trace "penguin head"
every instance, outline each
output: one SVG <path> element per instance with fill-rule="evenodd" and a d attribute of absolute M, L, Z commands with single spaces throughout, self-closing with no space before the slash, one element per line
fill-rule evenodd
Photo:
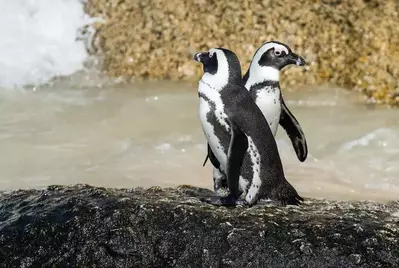
<path fill-rule="evenodd" d="M 261 54 L 258 60 L 258 64 L 261 66 L 269 66 L 279 70 L 288 65 L 294 64 L 300 66 L 304 66 L 306 62 L 303 58 L 291 51 L 291 49 L 286 45 L 282 43 L 275 41 L 267 42 L 262 45 L 259 49 L 256 54 Z"/>
<path fill-rule="evenodd" d="M 250 74 L 259 78 L 259 79 L 279 81 L 279 73 L 281 69 L 288 65 L 294 64 L 299 66 L 303 66 L 306 64 L 305 59 L 296 54 L 286 45 L 282 43 L 275 41 L 271 41 L 263 44 L 255 53 L 250 66 Z"/>
<path fill-rule="evenodd" d="M 193 55 L 193 59 L 201 63 L 202 63 L 204 73 L 201 80 L 209 84 L 214 88 L 221 89 L 229 83 L 242 83 L 242 79 L 241 66 L 238 58 L 234 52 L 230 50 L 223 48 L 213 48 L 206 52 L 199 52 Z"/>

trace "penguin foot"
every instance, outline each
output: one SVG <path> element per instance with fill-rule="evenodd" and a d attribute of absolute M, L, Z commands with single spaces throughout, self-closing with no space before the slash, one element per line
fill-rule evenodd
<path fill-rule="evenodd" d="M 227 207 L 240 205 L 243 206 L 247 205 L 247 202 L 244 200 L 235 198 L 230 195 L 223 197 L 214 197 L 201 199 L 201 201 L 217 206 L 225 206 Z"/>

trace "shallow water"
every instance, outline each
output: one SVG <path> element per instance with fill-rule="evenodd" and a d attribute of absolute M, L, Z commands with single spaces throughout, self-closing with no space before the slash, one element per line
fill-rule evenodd
<path fill-rule="evenodd" d="M 0 31 L 4 38 L 0 40 L 0 88 L 0 189 L 43 187 L 52 184 L 65 184 L 86 183 L 108 187 L 171 186 L 189 184 L 212 188 L 211 164 L 201 167 L 205 156 L 205 142 L 198 118 L 198 99 L 195 84 L 163 82 L 127 85 L 115 84 L 96 71 L 80 72 L 86 66 L 96 62 L 88 60 L 85 45 L 90 44 L 92 29 L 89 23 L 102 18 L 90 18 L 83 12 L 83 0 L 53 0 L 50 5 L 44 0 L 16 1 L 0 1 L 0 14 Z M 288 105 L 300 122 L 306 134 L 310 153 L 306 162 L 300 164 L 284 131 L 280 129 L 277 136 L 280 152 L 287 177 L 303 196 L 342 199 L 368 199 L 381 200 L 396 199 L 399 192 L 399 141 L 399 111 L 364 106 L 358 95 L 341 89 L 322 87 L 291 92 L 284 88 L 284 95 Z M 42 84 L 57 76 L 69 76 L 44 86 L 15 89 L 26 84 Z"/>
<path fill-rule="evenodd" d="M 211 164 L 202 167 L 206 150 L 204 137 L 198 119 L 198 98 L 195 84 L 164 82 L 152 82 L 123 85 L 108 84 L 96 78 L 76 75 L 71 78 L 60 80 L 48 86 L 20 90 L 0 89 L 0 144 L 2 160 L 0 164 L 0 189 L 43 187 L 52 184 L 65 184 L 86 183 L 108 187 L 165 186 L 175 186 L 181 184 L 188 184 L 212 188 Z M 303 196 L 339 199 L 364 199 L 383 200 L 396 199 L 399 192 L 399 140 L 399 110 L 367 107 L 359 99 L 359 95 L 345 90 L 328 87 L 320 87 L 293 92 L 283 91 L 288 106 L 300 122 L 305 132 L 310 152 L 304 164 L 298 161 L 284 130 L 279 128 L 277 139 L 287 178 Z"/>

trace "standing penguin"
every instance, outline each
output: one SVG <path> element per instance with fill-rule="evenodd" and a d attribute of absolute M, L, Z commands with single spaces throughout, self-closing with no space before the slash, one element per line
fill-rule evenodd
<path fill-rule="evenodd" d="M 300 66 L 305 65 L 305 60 L 301 57 L 291 51 L 287 45 L 276 41 L 271 41 L 263 44 L 255 53 L 253 57 L 249 68 L 243 78 L 245 87 L 250 93 L 252 98 L 256 103 L 269 123 L 273 136 L 277 134 L 277 129 L 279 124 L 284 128 L 290 139 L 299 160 L 302 162 L 306 159 L 308 153 L 306 139 L 300 125 L 288 108 L 285 103 L 280 89 L 279 80 L 281 69 L 288 65 L 294 64 Z M 217 192 L 226 188 L 226 180 L 225 176 L 219 169 L 219 164 L 213 154 L 211 149 L 208 144 L 208 154 L 203 165 L 205 165 L 208 157 L 213 165 L 214 190 Z"/>
<path fill-rule="evenodd" d="M 276 142 L 266 119 L 259 108 L 252 99 L 249 91 L 245 88 L 242 77 L 240 63 L 237 57 L 232 51 L 221 48 L 215 48 L 205 52 L 199 52 L 194 55 L 194 59 L 203 64 L 204 73 L 199 83 L 198 93 L 200 100 L 199 114 L 201 125 L 210 148 L 213 153 L 212 157 L 218 162 L 220 171 L 226 175 L 228 188 L 230 193 L 227 197 L 222 197 L 210 203 L 217 205 L 237 205 L 240 194 L 244 194 L 246 203 L 253 206 L 261 197 L 279 201 L 283 204 L 299 205 L 302 199 L 291 184 L 286 180 Z"/>

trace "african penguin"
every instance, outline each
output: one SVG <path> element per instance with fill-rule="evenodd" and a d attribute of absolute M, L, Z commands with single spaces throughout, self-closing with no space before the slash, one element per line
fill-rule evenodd
<path fill-rule="evenodd" d="M 220 171 L 226 176 L 229 193 L 227 197 L 219 197 L 215 200 L 209 202 L 216 205 L 234 205 L 242 202 L 251 206 L 257 203 L 260 198 L 266 198 L 279 201 L 284 205 L 288 204 L 297 205 L 303 200 L 291 184 L 286 180 L 276 142 L 266 119 L 246 88 L 242 78 L 240 62 L 234 52 L 223 48 L 214 48 L 206 52 L 199 52 L 194 55 L 195 60 L 202 63 L 204 73 L 199 82 L 198 92 L 200 101 L 199 115 L 203 131 L 213 154 L 213 158 L 218 162 Z M 245 201 L 238 200 L 242 193 L 245 197 Z"/>
<path fill-rule="evenodd" d="M 277 129 L 279 124 L 284 128 L 292 143 L 298 158 L 302 163 L 306 159 L 308 151 L 306 139 L 301 127 L 296 119 L 285 104 L 280 88 L 279 81 L 280 73 L 281 69 L 288 65 L 295 64 L 299 66 L 305 65 L 305 60 L 296 54 L 285 44 L 275 41 L 271 41 L 263 44 L 255 53 L 253 57 L 249 68 L 243 78 L 245 86 L 269 123 L 273 136 L 277 134 Z M 226 189 L 226 179 L 223 174 L 219 169 L 219 165 L 213 156 L 211 148 L 208 145 L 208 154 L 203 164 L 204 166 L 209 156 L 211 162 L 214 166 L 213 171 L 214 189 L 217 193 Z"/>

